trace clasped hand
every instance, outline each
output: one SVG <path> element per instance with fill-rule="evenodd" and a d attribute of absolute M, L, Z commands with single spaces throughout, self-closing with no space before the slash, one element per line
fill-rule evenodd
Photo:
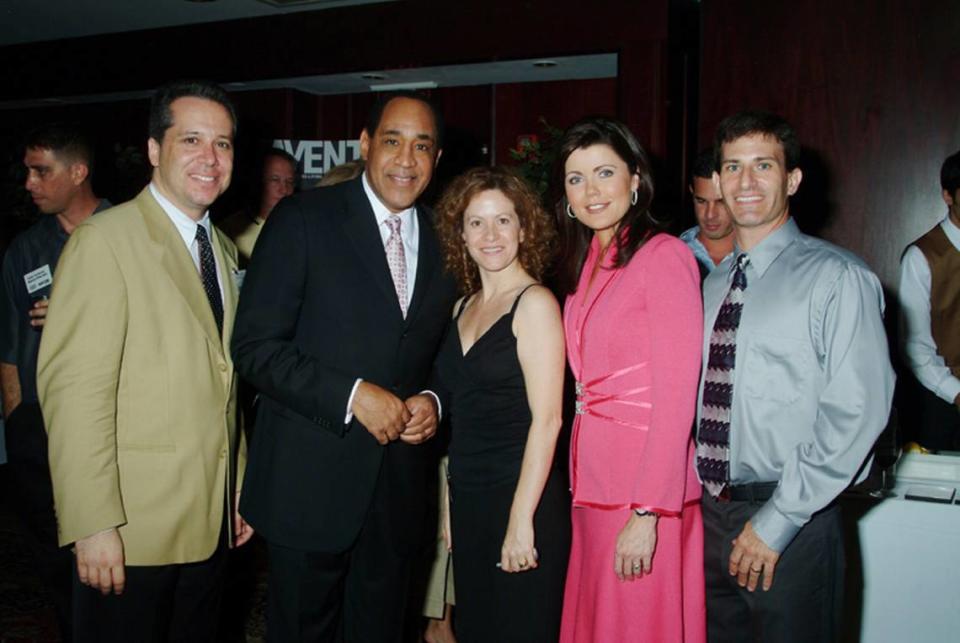
<path fill-rule="evenodd" d="M 398 439 L 409 444 L 420 444 L 435 434 L 437 426 L 437 407 L 434 398 L 428 394 L 418 394 L 401 401 L 396 395 L 377 385 L 364 381 L 359 384 L 353 401 L 352 410 L 355 416 L 381 446 Z"/>

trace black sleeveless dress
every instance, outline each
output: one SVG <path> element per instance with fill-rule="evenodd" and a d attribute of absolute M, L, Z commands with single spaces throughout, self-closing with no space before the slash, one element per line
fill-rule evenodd
<path fill-rule="evenodd" d="M 449 410 L 452 429 L 449 466 L 454 578 L 456 592 L 455 629 L 459 643 L 552 643 L 558 640 L 564 583 L 570 542 L 569 494 L 565 478 L 555 467 L 548 478 L 534 518 L 535 544 L 539 554 L 539 568 L 514 574 L 502 572 L 497 565 L 520 472 L 531 416 L 511 323 L 524 288 L 508 313 L 498 319 L 464 356 L 457 323 L 464 307 L 460 307 L 440 350 L 437 366 L 441 384 L 450 394 Z"/>

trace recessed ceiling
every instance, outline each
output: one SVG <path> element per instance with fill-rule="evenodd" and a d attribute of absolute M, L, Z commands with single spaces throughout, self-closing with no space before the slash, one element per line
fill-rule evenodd
<path fill-rule="evenodd" d="M 385 91 L 402 87 L 446 87 L 527 82 L 537 82 L 617 77 L 617 54 L 603 54 L 519 60 L 393 70 L 370 70 L 350 73 L 241 82 L 223 83 L 224 88 L 232 92 L 268 89 L 289 88 L 317 95 L 364 93 L 371 91 Z M 153 91 L 133 91 L 79 96 L 57 96 L 30 100 L 0 102 L 0 109 L 16 109 L 80 103 L 96 103 L 145 98 L 149 97 Z M 556 64 L 544 65 L 545 60 Z"/>
<path fill-rule="evenodd" d="M 230 91 L 240 91 L 254 89 L 291 88 L 316 95 L 360 93 L 371 91 L 387 91 L 404 87 L 412 88 L 465 86 L 525 82 L 535 82 L 616 77 L 617 73 L 617 54 L 597 54 L 578 56 L 549 58 L 554 65 L 542 66 L 543 59 L 517 60 L 393 70 L 369 70 L 360 72 L 240 83 L 227 83 L 223 86 Z"/>
<path fill-rule="evenodd" d="M 218 0 L 199 2 L 184 0 L 3 0 L 0 4 L 0 46 L 122 32 L 299 12 L 398 0 L 306 0 L 294 2 L 267 2 L 263 0 Z"/>

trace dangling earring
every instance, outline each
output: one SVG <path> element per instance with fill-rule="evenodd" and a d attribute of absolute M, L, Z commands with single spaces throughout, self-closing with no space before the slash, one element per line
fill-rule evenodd
<path fill-rule="evenodd" d="M 631 196 L 631 205 L 635 206 L 638 202 L 638 192 L 637 190 L 633 190 Z"/>
<path fill-rule="evenodd" d="M 572 219 L 576 219 L 577 218 L 575 214 L 572 210 L 570 203 L 568 202 L 566 205 L 565 210 L 568 217 Z"/>

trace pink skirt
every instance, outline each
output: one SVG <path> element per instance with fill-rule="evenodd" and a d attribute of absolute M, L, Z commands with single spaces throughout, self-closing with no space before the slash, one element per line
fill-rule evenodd
<path fill-rule="evenodd" d="M 679 517 L 660 517 L 658 524 L 658 540 L 654 554 L 652 573 L 634 581 L 620 581 L 614 571 L 614 553 L 617 536 L 629 517 L 629 510 L 607 510 L 574 506 L 572 512 L 572 545 L 565 586 L 560 643 L 660 642 L 704 643 L 706 637 L 706 617 L 704 579 L 702 519 L 699 501 L 686 505 Z"/>

